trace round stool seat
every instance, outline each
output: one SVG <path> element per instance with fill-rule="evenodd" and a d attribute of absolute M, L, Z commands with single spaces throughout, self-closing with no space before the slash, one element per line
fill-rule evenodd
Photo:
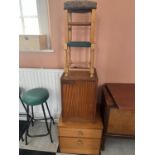
<path fill-rule="evenodd" d="M 23 94 L 22 99 L 23 100 L 25 104 L 30 105 L 38 105 L 44 103 L 48 98 L 49 97 L 49 93 L 47 89 L 43 88 L 36 88 L 32 89 L 28 91 L 27 91 Z"/>

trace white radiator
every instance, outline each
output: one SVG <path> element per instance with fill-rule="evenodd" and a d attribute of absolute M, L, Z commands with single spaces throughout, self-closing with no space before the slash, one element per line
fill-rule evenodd
<path fill-rule="evenodd" d="M 53 117 L 56 119 L 58 118 L 61 112 L 61 95 L 60 82 L 60 78 L 63 72 L 63 69 L 42 69 L 34 68 L 36 69 L 28 68 L 20 68 L 19 71 L 19 86 L 23 88 L 24 89 L 23 92 L 30 89 L 38 87 L 43 87 L 48 89 L 49 93 L 49 98 L 47 101 L 50 110 Z M 43 116 L 43 112 L 42 111 L 41 106 L 34 106 L 34 112 L 36 117 L 41 117 Z M 19 105 L 19 112 L 24 112 L 24 109 L 21 103 Z"/>

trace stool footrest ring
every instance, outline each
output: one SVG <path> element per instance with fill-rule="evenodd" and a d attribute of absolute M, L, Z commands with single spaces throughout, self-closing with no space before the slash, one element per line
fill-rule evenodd
<path fill-rule="evenodd" d="M 31 136 L 28 132 L 27 135 L 28 136 L 33 138 L 34 137 L 40 137 L 47 136 L 49 133 L 50 135 L 51 129 L 51 120 L 50 122 L 50 127 L 49 128 L 50 132 L 48 132 L 44 134 L 32 135 Z"/>

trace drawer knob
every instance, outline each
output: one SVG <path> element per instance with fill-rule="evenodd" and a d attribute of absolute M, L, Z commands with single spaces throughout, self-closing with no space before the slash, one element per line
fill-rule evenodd
<path fill-rule="evenodd" d="M 77 143 L 78 145 L 82 145 L 83 143 L 83 141 L 82 140 L 78 140 Z"/>
<path fill-rule="evenodd" d="M 82 136 L 83 134 L 83 132 L 82 131 L 78 131 L 78 135 Z"/>

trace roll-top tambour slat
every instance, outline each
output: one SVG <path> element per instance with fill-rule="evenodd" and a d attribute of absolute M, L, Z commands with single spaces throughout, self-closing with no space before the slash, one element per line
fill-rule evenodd
<path fill-rule="evenodd" d="M 75 26 L 91 26 L 91 22 L 69 22 L 68 25 Z"/>

